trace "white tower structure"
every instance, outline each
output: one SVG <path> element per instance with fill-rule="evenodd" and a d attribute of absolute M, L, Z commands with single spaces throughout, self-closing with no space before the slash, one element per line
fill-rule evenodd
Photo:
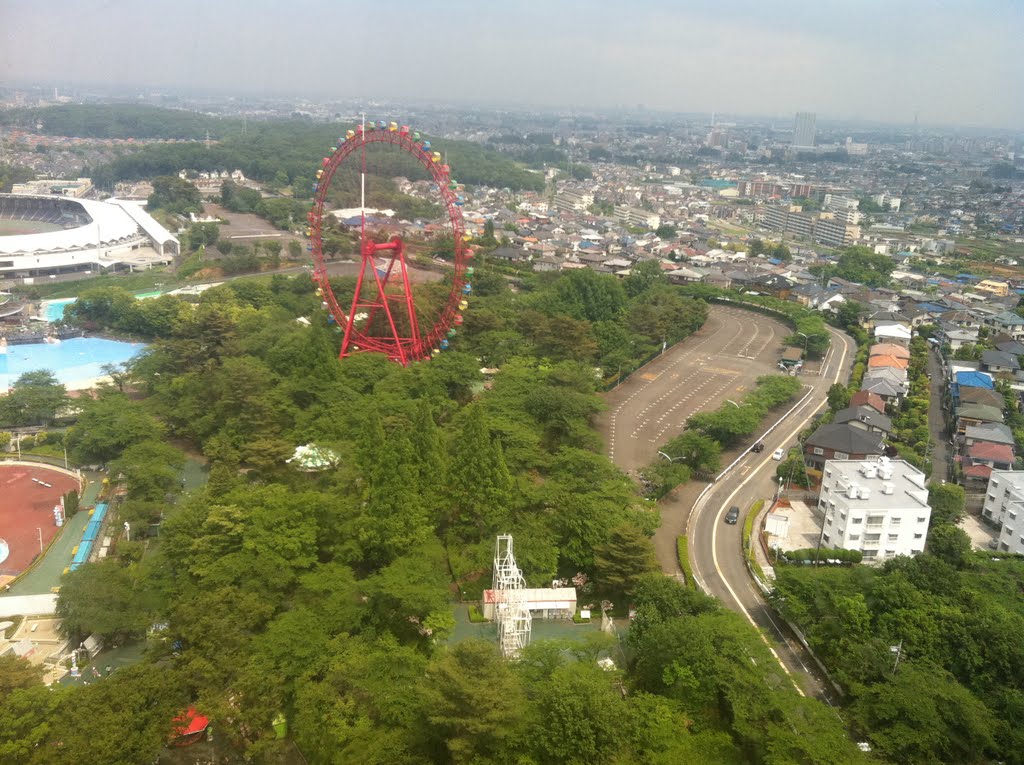
<path fill-rule="evenodd" d="M 495 600 L 499 645 L 503 655 L 507 657 L 515 657 L 530 641 L 532 622 L 532 616 L 525 600 L 525 580 L 514 559 L 513 540 L 512 535 L 498 535 L 496 545 L 493 588 Z"/>

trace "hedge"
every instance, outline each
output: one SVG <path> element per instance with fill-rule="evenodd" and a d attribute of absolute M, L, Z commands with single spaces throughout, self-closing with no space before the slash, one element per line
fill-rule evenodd
<path fill-rule="evenodd" d="M 677 554 L 680 567 L 685 577 L 687 586 L 696 588 L 696 584 L 688 556 L 688 540 L 686 536 L 678 536 L 677 543 Z"/>

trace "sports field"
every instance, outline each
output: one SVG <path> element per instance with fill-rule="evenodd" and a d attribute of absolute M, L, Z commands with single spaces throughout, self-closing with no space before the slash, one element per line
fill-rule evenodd
<path fill-rule="evenodd" d="M 45 548 L 58 532 L 52 511 L 62 495 L 80 486 L 78 480 L 67 474 L 40 466 L 12 465 L 0 465 L 0 538 L 5 540 L 9 548 L 9 555 L 0 565 L 0 584 L 22 572 L 40 552 L 40 544 Z"/>
<path fill-rule="evenodd" d="M 0 218 L 0 236 L 23 235 L 45 233 L 64 230 L 62 226 L 53 223 L 41 221 L 20 220 Z"/>

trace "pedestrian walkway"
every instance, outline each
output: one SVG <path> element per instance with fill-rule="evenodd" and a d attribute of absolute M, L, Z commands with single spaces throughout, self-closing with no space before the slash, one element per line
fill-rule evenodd
<path fill-rule="evenodd" d="M 34 568 L 18 580 L 0 597 L 49 594 L 54 587 L 58 587 L 64 570 L 70 565 L 73 555 L 73 549 L 81 543 L 83 532 L 90 519 L 88 511 L 84 509 L 67 520 L 60 533 Z M 87 484 L 80 503 L 82 508 L 93 507 L 102 487 L 103 474 L 86 472 Z"/>

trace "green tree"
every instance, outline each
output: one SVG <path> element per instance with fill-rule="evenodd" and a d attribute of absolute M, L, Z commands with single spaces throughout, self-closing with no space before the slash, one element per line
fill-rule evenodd
<path fill-rule="evenodd" d="M 202 210 L 202 199 L 199 191 L 196 186 L 188 181 L 172 175 L 164 175 L 153 178 L 152 182 L 153 190 L 147 201 L 147 207 L 151 210 L 162 210 L 177 215 L 186 216 L 190 213 L 200 214 Z"/>
<path fill-rule="evenodd" d="M 994 753 L 995 722 L 989 710 L 965 688 L 940 667 L 906 661 L 901 664 L 892 681 L 874 684 L 854 702 L 853 713 L 858 724 L 874 747 L 884 755 L 898 762 L 928 763 L 935 762 L 976 762 Z"/>
<path fill-rule="evenodd" d="M 124 449 L 120 457 L 111 464 L 111 473 L 115 475 L 122 474 L 127 482 L 129 496 L 134 499 L 153 501 L 159 500 L 178 488 L 181 473 L 185 460 L 184 454 L 176 447 L 153 440 L 145 440 L 133 444 Z"/>
<path fill-rule="evenodd" d="M 934 528 L 945 524 L 958 524 L 966 515 L 965 505 L 966 499 L 964 487 L 950 483 L 933 483 L 928 486 L 928 503 L 931 508 L 930 527 Z"/>
<path fill-rule="evenodd" d="M 144 583 L 140 579 L 137 571 L 123 567 L 113 557 L 88 564 L 63 576 L 55 610 L 61 619 L 61 630 L 66 635 L 85 635 L 96 633 L 108 639 L 136 635 L 142 632 L 150 624 L 151 608 L 147 606 L 147 596 Z"/>
<path fill-rule="evenodd" d="M 5 396 L 0 398 L 0 423 L 17 427 L 29 425 L 49 425 L 68 402 L 64 385 L 59 383 L 55 375 L 50 370 L 35 370 L 21 374 L 14 384 L 13 389 Z"/>
<path fill-rule="evenodd" d="M 586 664 L 559 666 L 536 691 L 535 718 L 526 738 L 535 745 L 538 763 L 581 765 L 617 762 L 619 753 L 632 736 L 635 718 L 629 705 L 617 687 L 617 679 L 590 662 Z"/>
<path fill-rule="evenodd" d="M 108 678 L 62 696 L 51 722 L 48 740 L 33 762 L 68 763 L 104 762 L 113 765 L 136 765 L 142 762 L 151 762 L 166 745 L 172 731 L 174 718 L 184 712 L 190 700 L 186 684 L 178 673 L 169 667 L 149 664 L 139 664 L 122 668 Z"/>
<path fill-rule="evenodd" d="M 600 588 L 617 595 L 631 595 L 639 578 L 644 575 L 659 570 L 653 545 L 649 537 L 634 525 L 626 524 L 611 531 L 607 542 L 595 548 L 594 554 L 595 574 Z"/>
<path fill-rule="evenodd" d="M 829 408 L 834 412 L 847 408 L 850 404 L 851 393 L 843 383 L 834 383 L 829 389 L 827 393 L 827 397 Z"/>
<path fill-rule="evenodd" d="M 44 673 L 43 668 L 15 655 L 8 654 L 0 657 L 0 704 L 16 690 L 30 688 L 34 686 L 41 685 Z"/>
<path fill-rule="evenodd" d="M 77 423 L 67 432 L 66 441 L 70 454 L 80 463 L 104 463 L 116 458 L 126 449 L 144 441 L 161 438 L 165 431 L 163 425 L 146 411 L 143 405 L 119 392 L 108 388 L 100 391 L 96 398 L 83 400 Z"/>
<path fill-rule="evenodd" d="M 476 541 L 497 531 L 510 516 L 512 482 L 500 444 L 491 436 L 483 406 L 471 404 L 463 413 L 459 429 L 453 435 L 449 446 L 450 464 L 447 490 L 450 506 L 446 524 L 469 541 Z"/>
<path fill-rule="evenodd" d="M 964 530 L 951 524 L 940 524 L 932 526 L 927 537 L 927 552 L 941 559 L 955 568 L 962 569 L 969 566 L 973 558 L 971 539 Z"/>
<path fill-rule="evenodd" d="M 711 472 L 717 471 L 720 467 L 721 444 L 717 441 L 710 437 L 694 431 L 687 431 L 668 442 L 662 449 L 673 461 L 677 460 L 687 465 L 696 471 Z"/>
<path fill-rule="evenodd" d="M 446 750 L 453 765 L 495 761 L 505 753 L 510 742 L 516 740 L 523 725 L 526 702 L 520 682 L 493 643 L 475 639 L 458 643 L 427 668 L 420 697 L 430 727 L 429 734 Z"/>
<path fill-rule="evenodd" d="M 633 266 L 623 282 L 627 294 L 632 297 L 645 293 L 655 285 L 667 283 L 659 260 L 642 260 Z"/>

